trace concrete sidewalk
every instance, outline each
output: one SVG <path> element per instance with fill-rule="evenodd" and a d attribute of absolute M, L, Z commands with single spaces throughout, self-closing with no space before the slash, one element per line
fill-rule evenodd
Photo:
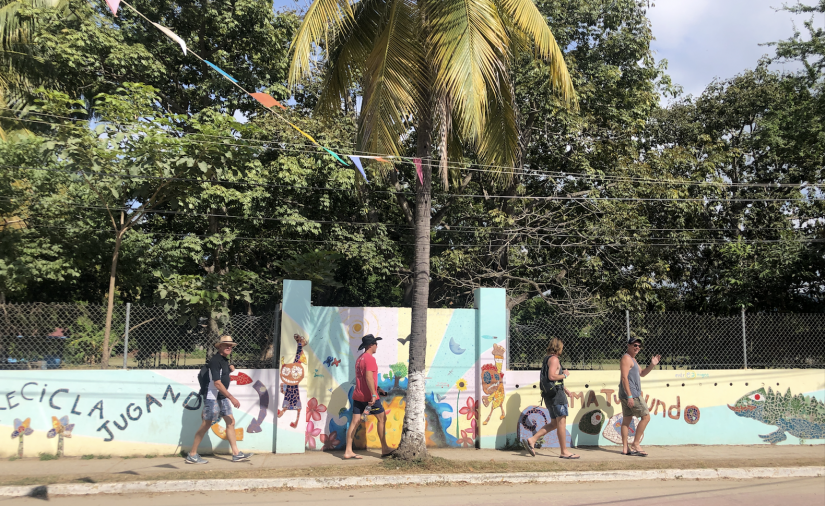
<path fill-rule="evenodd" d="M 689 446 L 645 447 L 650 456 L 643 458 L 620 455 L 620 447 L 585 447 L 573 449 L 582 457 L 578 461 L 567 461 L 558 458 L 558 449 L 539 449 L 535 459 L 523 452 L 510 450 L 432 449 L 430 454 L 437 458 L 438 466 L 418 469 L 380 459 L 380 452 L 362 451 L 363 460 L 342 460 L 342 452 L 323 452 L 317 451 L 291 455 L 277 454 L 254 455 L 249 462 L 234 463 L 225 455 L 206 456 L 208 465 L 187 465 L 181 457 L 81 459 L 73 458 L 45 461 L 26 459 L 0 462 L 0 485 L 29 485 L 59 483 L 93 483 L 142 480 L 163 480 L 217 478 L 258 478 L 300 476 L 354 476 L 363 472 L 371 474 L 450 473 L 477 472 L 523 472 L 556 470 L 587 471 L 594 470 L 661 469 L 825 466 L 825 445 L 783 446 L 756 445 L 752 446 Z"/>

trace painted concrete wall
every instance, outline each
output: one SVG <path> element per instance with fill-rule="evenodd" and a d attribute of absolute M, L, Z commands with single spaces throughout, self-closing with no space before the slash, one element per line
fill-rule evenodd
<path fill-rule="evenodd" d="M 64 454 L 68 456 L 94 455 L 159 455 L 176 453 L 182 448 L 189 449 L 195 432 L 200 424 L 201 409 L 198 394 L 197 370 L 172 370 L 50 371 L 35 370 L 31 371 L 3 371 L 0 379 L 0 458 L 18 455 L 20 436 L 11 438 L 16 428 L 28 421 L 29 434 L 23 434 L 24 456 L 31 457 L 43 453 L 55 454 L 59 438 L 63 436 Z M 235 370 L 229 391 L 241 402 L 241 408 L 234 410 L 238 435 L 243 437 L 238 447 L 251 451 L 271 452 L 274 445 L 274 395 L 278 372 L 273 370 Z M 229 453 L 229 448 L 222 427 L 214 426 L 200 446 L 201 453 Z"/>
<path fill-rule="evenodd" d="M 312 307 L 310 282 L 285 280 L 281 336 L 281 370 L 237 370 L 229 390 L 242 402 L 235 414 L 239 431 L 243 431 L 242 450 L 284 453 L 343 448 L 346 430 L 351 420 L 351 398 L 354 385 L 354 365 L 363 334 L 382 336 L 376 356 L 380 386 L 390 394 L 382 400 L 388 417 L 387 436 L 390 446 L 398 445 L 405 410 L 411 309 Z M 16 456 L 21 438 L 9 438 L 24 423 L 23 447 L 25 457 L 55 452 L 62 429 L 65 455 L 128 455 L 169 454 L 188 448 L 201 419 L 195 370 L 119 371 L 0 371 L 0 442 L 0 457 Z M 507 322 L 504 290 L 478 289 L 474 309 L 429 309 L 426 360 L 427 441 L 430 446 L 500 448 L 515 447 L 519 439 L 531 434 L 547 421 L 547 411 L 539 406 L 538 371 L 507 371 Z M 655 370 L 642 380 L 643 391 L 653 419 L 646 432 L 645 445 L 698 444 L 825 443 L 825 370 Z M 566 384 L 571 393 L 566 437 L 575 445 L 616 445 L 619 441 L 618 371 L 573 371 Z M 380 448 L 373 419 L 356 433 L 355 447 Z M 228 452 L 228 445 L 217 426 L 202 443 L 200 453 Z M 554 431 L 541 442 L 546 446 L 559 445 Z"/>
<path fill-rule="evenodd" d="M 362 337 L 367 333 L 382 337 L 375 357 L 379 368 L 379 385 L 390 394 L 382 400 L 387 413 L 387 437 L 389 446 L 396 446 L 400 439 L 406 401 L 407 373 L 411 312 L 410 308 L 358 308 L 312 307 L 309 301 L 311 286 L 310 282 L 286 280 L 284 284 L 284 296 L 281 338 L 281 354 L 283 361 L 281 384 L 295 381 L 290 377 L 299 367 L 305 370 L 299 383 L 279 391 L 279 408 L 277 451 L 286 453 L 343 448 L 347 428 L 351 420 L 351 402 L 354 385 L 354 367 Z M 476 292 L 476 309 L 429 309 L 426 357 L 427 399 L 427 443 L 435 447 L 473 447 L 479 434 L 495 435 L 505 414 L 503 370 L 505 364 L 507 323 L 504 290 L 479 288 Z M 356 433 L 355 447 L 381 448 L 372 418 L 368 425 Z M 494 437 L 481 438 L 483 445 L 493 447 Z M 475 419 L 477 403 L 481 410 L 482 420 Z M 307 343 L 298 353 L 298 342 L 305 338 Z M 301 399 L 299 404 L 292 400 L 297 396 Z M 489 425 L 483 424 L 489 414 Z"/>

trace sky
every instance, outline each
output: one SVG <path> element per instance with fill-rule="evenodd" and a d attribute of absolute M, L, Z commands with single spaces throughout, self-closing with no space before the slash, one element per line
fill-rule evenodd
<path fill-rule="evenodd" d="M 794 33 L 793 22 L 804 32 L 803 22 L 808 16 L 793 16 L 785 11 L 776 12 L 774 8 L 781 7 L 783 1 L 792 5 L 795 0 L 650 0 L 651 7 L 648 13 L 656 40 L 652 44 L 657 61 L 663 59 L 668 60 L 668 71 L 674 82 L 682 86 L 685 94 L 699 95 L 714 78 L 726 79 L 754 66 L 762 55 L 773 54 L 773 49 L 759 44 L 789 38 Z M 274 0 L 275 8 L 283 7 L 303 9 L 309 4 L 308 0 Z M 795 67 L 777 64 L 773 68 L 777 70 L 794 71 Z M 814 22 L 818 27 L 825 23 L 825 19 L 820 15 Z M 802 3 L 814 4 L 816 0 L 808 0 Z"/>

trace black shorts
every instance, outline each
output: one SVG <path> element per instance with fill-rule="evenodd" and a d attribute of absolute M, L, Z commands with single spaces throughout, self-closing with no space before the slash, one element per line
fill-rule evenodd
<path fill-rule="evenodd" d="M 368 402 L 353 400 L 353 412 L 355 415 L 359 415 L 363 413 L 367 408 Z M 370 415 L 376 415 L 384 412 L 383 404 L 380 399 L 376 399 L 376 400 L 369 412 Z"/>

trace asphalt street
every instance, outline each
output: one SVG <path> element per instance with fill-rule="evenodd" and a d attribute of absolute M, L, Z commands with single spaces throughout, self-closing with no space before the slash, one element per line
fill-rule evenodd
<path fill-rule="evenodd" d="M 331 489 L 307 491 L 276 490 L 247 492 L 192 492 L 184 493 L 51 497 L 49 502 L 56 506 L 136 506 L 150 503 L 154 506 L 178 506 L 182 504 L 195 504 L 199 506 L 252 505 L 290 504 L 299 506 L 332 503 L 343 506 L 370 505 L 482 506 L 543 504 L 569 506 L 592 506 L 614 504 L 685 506 L 716 506 L 739 505 L 780 506 L 825 505 L 825 477 L 811 478 L 745 480 L 599 482 L 544 485 L 507 485 L 485 486 L 468 485 L 436 487 L 410 486 L 404 487 L 360 489 Z M 2 501 L 3 506 L 43 505 L 43 498 L 8 498 Z"/>

